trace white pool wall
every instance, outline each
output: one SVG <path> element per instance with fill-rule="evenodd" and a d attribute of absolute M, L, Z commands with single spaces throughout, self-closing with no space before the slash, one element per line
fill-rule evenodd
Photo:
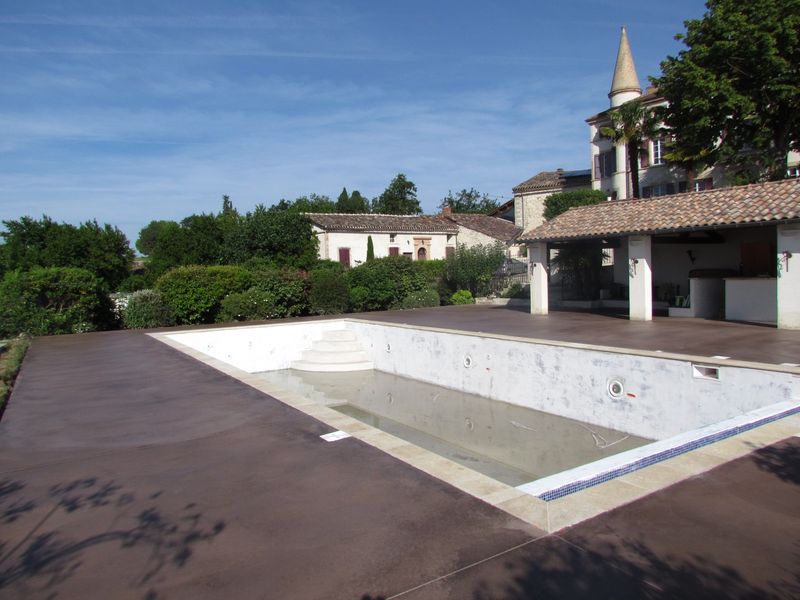
<path fill-rule="evenodd" d="M 662 440 L 778 403 L 800 401 L 800 377 L 791 373 L 708 362 L 718 373 L 718 379 L 698 379 L 691 360 L 608 351 L 604 349 L 414 327 L 350 319 L 336 319 L 169 333 L 166 337 L 250 373 L 287 368 L 325 331 L 345 328 L 355 332 L 373 361 L 376 369 L 558 415 L 652 439 Z M 614 398 L 607 392 L 610 380 L 619 380 L 625 388 L 621 398 Z"/>
<path fill-rule="evenodd" d="M 194 330 L 165 334 L 168 338 L 181 344 L 232 365 L 248 373 L 252 373 L 289 368 L 291 362 L 299 360 L 303 351 L 309 349 L 313 341 L 320 338 L 323 331 L 344 329 L 344 321 L 340 319 L 332 320 L 311 321 L 201 330 Z"/>
<path fill-rule="evenodd" d="M 440 330 L 389 325 L 354 320 L 347 322 L 347 328 L 355 332 L 371 355 L 376 369 L 622 431 L 639 436 L 660 440 L 722 421 L 774 404 L 796 400 L 800 395 L 799 378 L 791 373 L 718 365 L 719 380 L 695 378 L 692 361 L 613 352 L 597 349 L 538 343 L 534 341 L 445 332 Z M 615 399 L 608 394 L 608 382 L 615 378 L 624 384 L 623 398 Z"/>

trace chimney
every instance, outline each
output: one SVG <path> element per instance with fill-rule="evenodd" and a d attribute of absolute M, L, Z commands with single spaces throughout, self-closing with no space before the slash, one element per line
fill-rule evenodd
<path fill-rule="evenodd" d="M 452 214 L 452 209 L 450 205 L 447 205 L 442 208 L 442 213 L 443 215 L 447 215 Z"/>

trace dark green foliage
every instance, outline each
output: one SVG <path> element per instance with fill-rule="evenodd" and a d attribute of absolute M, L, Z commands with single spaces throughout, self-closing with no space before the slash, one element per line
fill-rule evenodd
<path fill-rule="evenodd" d="M 442 259 L 419 261 L 416 263 L 426 282 L 432 286 L 435 286 L 440 280 L 443 274 L 446 261 Z"/>
<path fill-rule="evenodd" d="M 443 198 L 439 205 L 439 209 L 442 210 L 448 207 L 455 213 L 466 213 L 487 214 L 498 207 L 498 201 L 491 199 L 486 193 L 482 194 L 473 188 L 468 189 L 463 189 L 454 195 L 452 191 L 448 191 L 447 197 Z"/>
<path fill-rule="evenodd" d="M 282 317 L 281 311 L 277 305 L 275 297 L 271 292 L 254 287 L 243 292 L 230 294 L 223 299 L 217 318 L 217 322 L 224 323 L 224 322 L 258 320 L 264 320 Z"/>
<path fill-rule="evenodd" d="M 6 337 L 22 333 L 42 335 L 84 332 L 110 328 L 114 323 L 112 306 L 103 282 L 88 270 L 68 267 L 34 267 L 28 271 L 14 271 L 6 273 L 0 286 L 0 336 Z"/>
<path fill-rule="evenodd" d="M 573 191 L 556 193 L 552 194 L 545 199 L 543 215 L 545 219 L 549 220 L 557 216 L 572 207 L 598 204 L 607 200 L 605 193 L 599 190 L 582 189 Z"/>
<path fill-rule="evenodd" d="M 134 273 L 130 275 L 120 283 L 117 289 L 120 292 L 133 292 L 150 288 L 154 284 L 155 280 L 150 271 L 145 273 Z"/>
<path fill-rule="evenodd" d="M 417 188 L 415 184 L 407 179 L 405 175 L 401 173 L 396 176 L 381 195 L 373 200 L 371 210 L 373 213 L 407 215 L 417 214 L 421 214 L 422 212 L 417 195 Z"/>
<path fill-rule="evenodd" d="M 383 257 L 362 264 L 350 270 L 348 276 L 351 289 L 351 298 L 354 310 L 363 311 L 385 310 L 399 307 L 403 299 L 413 292 L 423 290 L 428 286 L 424 276 L 419 267 L 419 263 L 414 262 L 405 257 Z"/>
<path fill-rule="evenodd" d="M 158 239 L 169 226 L 170 223 L 174 223 L 174 221 L 160 220 L 154 220 L 140 230 L 139 236 L 135 244 L 138 251 L 144 255 L 151 255 Z"/>
<path fill-rule="evenodd" d="M 130 272 L 133 253 L 124 234 L 118 229 L 108 224 L 101 226 L 95 221 L 88 221 L 76 227 L 65 223 L 59 224 L 44 215 L 40 221 L 25 216 L 16 221 L 3 221 L 7 231 L 0 233 L 5 241 L 0 257 L 4 262 L 2 271 L 25 270 L 35 267 L 74 267 L 88 270 L 104 282 L 109 291 L 114 290 Z"/>
<path fill-rule="evenodd" d="M 477 245 L 469 247 L 459 244 L 454 254 L 446 259 L 443 275 L 444 282 L 451 291 L 468 290 L 475 296 L 481 296 L 489 293 L 492 276 L 503 264 L 505 257 L 505 246 L 499 242 L 495 244 Z"/>
<path fill-rule="evenodd" d="M 253 287 L 270 295 L 274 304 L 277 317 L 293 317 L 308 314 L 308 275 L 303 271 L 290 268 L 283 268 L 252 272 L 252 283 Z"/>
<path fill-rule="evenodd" d="M 371 261 L 375 259 L 374 252 L 374 246 L 373 241 L 371 235 L 369 235 L 367 241 L 367 247 L 366 260 Z"/>
<path fill-rule="evenodd" d="M 271 210 L 259 204 L 255 210 L 242 218 L 240 227 L 227 243 L 225 250 L 225 263 L 242 263 L 253 257 L 267 259 L 281 266 L 294 266 L 307 269 L 316 263 L 318 240 L 313 233 L 310 220 L 305 216 L 297 212 L 289 210 Z"/>
<path fill-rule="evenodd" d="M 359 191 L 354 191 L 349 196 L 345 187 L 343 189 L 336 201 L 336 212 L 341 213 L 368 213 L 370 209 L 368 200 L 363 197 Z"/>
<path fill-rule="evenodd" d="M 413 291 L 405 296 L 402 301 L 400 307 L 403 309 L 409 309 L 429 307 L 435 307 L 440 305 L 439 293 L 434 288 L 425 288 L 425 289 Z"/>
<path fill-rule="evenodd" d="M 223 298 L 229 294 L 243 291 L 252 285 L 252 274 L 244 268 L 233 266 L 186 266 L 172 269 L 160 277 L 156 283 L 156 287 L 170 308 L 178 324 L 213 323 Z"/>
<path fill-rule="evenodd" d="M 311 314 L 339 314 L 347 311 L 350 303 L 350 291 L 346 276 L 340 271 L 329 269 L 318 269 L 311 271 L 309 279 L 309 305 Z"/>
<path fill-rule="evenodd" d="M 144 289 L 133 293 L 128 300 L 127 305 L 122 312 L 123 325 L 127 328 L 132 329 L 162 327 L 170 326 L 175 324 L 175 320 L 169 307 L 160 293 L 156 290 Z"/>
<path fill-rule="evenodd" d="M 192 215 L 182 220 L 180 224 L 170 221 L 162 222 L 149 256 L 148 271 L 157 276 L 176 266 L 197 265 L 215 265 L 221 262 L 223 255 L 224 234 L 222 224 L 216 215 L 203 214 Z"/>
<path fill-rule="evenodd" d="M 332 213 L 337 212 L 336 204 L 328 196 L 311 193 L 309 196 L 302 196 L 297 198 L 293 201 L 289 201 L 282 199 L 268 209 L 273 212 L 282 212 L 287 211 L 301 213 L 307 212 L 310 213 Z"/>
<path fill-rule="evenodd" d="M 470 291 L 466 290 L 457 290 L 450 298 L 450 303 L 454 305 L 474 304 L 475 301 Z"/>
<path fill-rule="evenodd" d="M 662 75 L 652 80 L 670 104 L 661 112 L 664 121 L 676 138 L 668 158 L 695 169 L 721 161 L 735 174 L 748 180 L 780 179 L 786 177 L 786 156 L 789 149 L 800 150 L 800 77 L 797 72 L 800 61 L 800 0 L 708 0 L 707 11 L 702 19 L 686 21 L 686 33 L 675 36 L 687 46 L 676 56 L 671 56 L 661 63 Z"/>
<path fill-rule="evenodd" d="M 644 140 L 654 137 L 657 133 L 659 128 L 653 112 L 644 106 L 639 98 L 627 102 L 608 113 L 612 125 L 600 129 L 601 135 L 612 140 L 616 143 L 625 145 L 628 164 L 631 180 L 630 197 L 640 198 L 639 167 L 639 153 Z"/>
<path fill-rule="evenodd" d="M 530 294 L 529 287 L 523 285 L 523 284 L 516 282 L 511 285 L 504 293 L 503 291 L 502 297 L 508 298 L 525 299 L 529 298 Z"/>

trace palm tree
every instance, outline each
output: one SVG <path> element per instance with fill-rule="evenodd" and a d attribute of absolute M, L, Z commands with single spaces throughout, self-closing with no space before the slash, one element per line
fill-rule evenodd
<path fill-rule="evenodd" d="M 612 140 L 616 143 L 625 144 L 627 152 L 628 164 L 631 176 L 632 196 L 637 199 L 640 195 L 639 186 L 639 152 L 643 141 L 657 134 L 658 130 L 658 123 L 652 112 L 643 105 L 638 97 L 621 105 L 608 114 L 612 125 L 600 129 L 600 135 Z"/>

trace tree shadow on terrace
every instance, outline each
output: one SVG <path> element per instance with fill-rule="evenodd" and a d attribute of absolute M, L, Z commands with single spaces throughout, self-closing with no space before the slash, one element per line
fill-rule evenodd
<path fill-rule="evenodd" d="M 162 491 L 138 496 L 113 480 L 105 481 L 90 477 L 53 485 L 44 494 L 26 493 L 27 482 L 8 479 L 0 480 L 0 524 L 5 530 L 0 546 L 0 593 L 18 588 L 25 595 L 35 589 L 47 594 L 47 598 L 56 598 L 61 585 L 87 565 L 84 560 L 86 551 L 99 546 L 109 555 L 116 551 L 138 549 L 142 554 L 131 557 L 130 571 L 136 573 L 127 585 L 141 590 L 144 600 L 156 600 L 162 598 L 152 586 L 170 570 L 183 568 L 192 557 L 196 544 L 210 542 L 226 528 L 223 520 L 210 521 L 191 503 L 178 508 L 159 506 Z M 64 532 L 75 522 L 84 530 L 79 535 Z M 87 511 L 91 511 L 91 519 L 85 519 Z M 146 557 L 141 565 L 141 556 Z"/>
<path fill-rule="evenodd" d="M 773 474 L 785 482 L 800 485 L 800 443 L 790 441 L 786 441 L 774 445 L 759 449 L 752 454 L 751 458 L 759 469 Z"/>

